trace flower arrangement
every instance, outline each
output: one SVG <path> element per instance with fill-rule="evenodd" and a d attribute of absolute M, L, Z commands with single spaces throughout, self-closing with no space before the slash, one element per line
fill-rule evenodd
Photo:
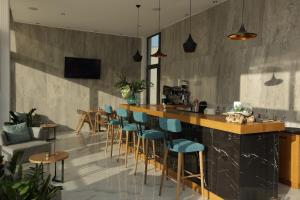
<path fill-rule="evenodd" d="M 148 88 L 149 87 L 153 86 L 154 85 L 150 82 L 148 82 L 145 80 L 128 81 L 125 75 L 121 75 L 118 82 L 115 83 L 115 87 L 119 89 L 121 94 L 122 98 L 127 99 L 129 105 L 130 104 L 134 104 L 138 103 L 136 102 L 137 97 L 136 95 L 142 92 Z"/>

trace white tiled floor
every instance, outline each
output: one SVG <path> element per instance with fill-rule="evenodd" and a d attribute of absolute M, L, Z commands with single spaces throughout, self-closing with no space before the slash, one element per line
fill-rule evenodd
<path fill-rule="evenodd" d="M 89 135 L 87 132 L 77 136 L 73 133 L 69 132 L 60 132 L 56 141 L 56 150 L 63 150 L 70 153 L 70 158 L 66 160 L 65 169 L 65 180 L 63 193 L 63 200 L 127 200 L 174 200 L 176 192 L 176 184 L 170 180 L 166 181 L 162 197 L 158 196 L 160 176 L 161 172 L 155 172 L 152 166 L 149 164 L 148 181 L 147 185 L 143 185 L 143 175 L 144 165 L 141 161 L 138 172 L 136 176 L 133 175 L 134 165 L 134 160 L 132 155 L 129 156 L 128 169 L 124 165 L 124 160 L 121 156 L 120 162 L 116 162 L 117 148 L 116 144 L 114 147 L 114 157 L 111 159 L 105 152 L 105 140 L 104 133 L 100 133 L 96 135 Z M 285 200 L 300 200 L 300 190 L 295 190 L 283 185 L 279 184 L 280 199 Z M 191 200 L 201 199 L 200 195 L 187 187 L 182 194 L 182 199 Z"/>
<path fill-rule="evenodd" d="M 114 155 L 111 159 L 109 153 L 105 154 L 105 141 L 104 133 L 91 136 L 87 132 L 76 137 L 74 133 L 60 134 L 60 132 L 58 138 L 56 141 L 56 150 L 64 150 L 70 153 L 70 158 L 65 163 L 65 180 L 63 193 L 63 200 L 120 200 L 174 200 L 176 192 L 176 185 L 172 180 L 165 181 L 163 193 L 161 197 L 158 196 L 161 172 L 155 172 L 153 166 L 149 165 L 147 186 L 143 184 L 143 177 L 144 165 L 142 161 L 138 167 L 138 172 L 136 176 L 133 175 L 134 169 L 134 162 L 133 155 L 130 154 L 129 159 L 128 168 L 125 168 L 124 163 L 124 159 L 121 157 L 119 162 L 117 162 L 117 145 L 114 145 Z M 187 187 L 182 194 L 182 199 L 189 200 L 193 200 L 200 199 L 200 195 Z"/>

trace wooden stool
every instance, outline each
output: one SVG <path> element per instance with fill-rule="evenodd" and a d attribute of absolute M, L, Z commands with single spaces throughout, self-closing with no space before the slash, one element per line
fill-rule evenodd
<path fill-rule="evenodd" d="M 156 160 L 155 145 L 155 141 L 158 140 L 163 140 L 165 137 L 164 133 L 160 131 L 152 129 L 150 130 L 143 130 L 141 124 L 147 123 L 148 119 L 148 117 L 145 113 L 139 112 L 135 112 L 133 113 L 134 119 L 137 123 L 138 121 L 138 139 L 135 157 L 136 157 L 136 161 L 134 175 L 136 175 L 136 174 L 138 162 L 139 155 L 138 157 L 140 144 L 141 138 L 144 142 L 145 139 L 145 147 L 143 147 L 143 149 L 145 157 L 145 165 L 144 180 L 144 184 L 148 183 L 147 182 L 147 171 L 149 152 L 149 141 L 153 142 L 152 143 L 152 151 L 155 164 L 155 169 L 156 167 Z"/>
<path fill-rule="evenodd" d="M 170 151 L 179 153 L 178 154 L 177 179 L 177 185 L 176 200 L 180 199 L 181 186 L 180 188 L 181 181 L 183 183 L 184 179 L 191 178 L 199 178 L 201 182 L 201 195 L 204 196 L 204 178 L 203 161 L 203 157 L 204 145 L 202 144 L 185 139 L 177 139 L 168 141 L 168 143 L 165 147 L 163 166 L 159 194 L 161 197 L 163 185 L 165 173 L 167 169 L 167 158 L 169 150 Z M 200 174 L 193 174 L 190 172 L 184 170 L 184 153 L 191 153 L 193 152 L 198 153 L 199 157 L 199 162 L 200 170 L 199 168 Z M 160 127 L 164 130 L 168 132 L 175 133 L 180 133 L 182 129 L 181 128 L 181 124 L 179 120 L 175 119 L 170 119 L 160 118 L 159 121 Z M 189 175 L 185 176 L 185 174 L 186 173 Z"/>
<path fill-rule="evenodd" d="M 114 120 L 115 116 L 112 107 L 113 106 L 108 105 L 104 105 L 104 112 L 103 110 L 102 115 L 106 115 L 107 117 L 107 127 L 106 144 L 106 151 L 105 149 L 106 153 L 108 148 L 109 143 L 111 145 L 110 156 L 111 157 L 112 157 L 113 149 L 114 140 L 115 136 L 114 137 L 115 129 L 119 129 L 120 124 L 119 120 L 115 119 Z"/>
<path fill-rule="evenodd" d="M 127 167 L 128 154 L 129 150 L 129 136 L 132 132 L 134 151 L 135 154 L 135 141 L 136 133 L 138 129 L 136 124 L 129 124 L 124 122 L 124 119 L 128 119 L 128 115 L 127 110 L 118 108 L 120 109 L 118 109 L 116 110 L 118 118 L 120 119 L 120 127 L 118 131 L 119 135 L 119 153 L 117 161 L 118 161 L 120 156 L 121 150 L 122 140 L 124 134 L 126 139 L 125 147 L 126 145 L 125 158 L 125 167 Z"/>

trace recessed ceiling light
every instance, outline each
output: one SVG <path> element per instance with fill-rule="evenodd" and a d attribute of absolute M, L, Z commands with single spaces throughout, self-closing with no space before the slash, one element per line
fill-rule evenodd
<path fill-rule="evenodd" d="M 36 7 L 28 7 L 28 9 L 33 11 L 37 11 L 39 9 Z"/>

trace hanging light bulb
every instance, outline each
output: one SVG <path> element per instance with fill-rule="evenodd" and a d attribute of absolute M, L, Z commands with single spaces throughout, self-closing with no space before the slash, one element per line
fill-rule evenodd
<path fill-rule="evenodd" d="M 196 41 L 195 43 L 191 35 L 191 22 L 192 18 L 191 7 L 191 0 L 190 1 L 190 19 L 189 17 L 190 23 L 190 32 L 188 38 L 184 44 L 183 45 L 184 50 L 186 53 L 190 53 L 195 52 L 197 45 Z"/>
<path fill-rule="evenodd" d="M 138 49 L 137 50 L 137 51 L 135 55 L 133 57 L 134 61 L 137 62 L 141 62 L 142 58 L 142 57 Z M 141 7 L 140 5 L 136 5 L 138 11 L 137 20 L 137 38 L 139 38 L 139 25 L 140 27 L 139 22 L 139 8 Z"/>
<path fill-rule="evenodd" d="M 240 28 L 238 32 L 233 34 L 231 34 L 227 36 L 229 39 L 236 40 L 244 40 L 251 39 L 257 37 L 257 34 L 255 33 L 246 32 L 248 31 L 245 29 L 244 22 L 244 0 L 243 0 L 242 17 L 242 23 Z"/>
<path fill-rule="evenodd" d="M 160 48 L 158 48 L 157 52 L 151 55 L 151 57 L 158 57 L 156 58 L 166 57 L 167 55 L 161 52 Z M 158 14 L 159 12 L 158 17 L 158 22 L 159 20 L 158 25 L 158 32 L 160 32 L 160 13 L 161 9 L 160 4 L 160 0 L 159 1 L 159 7 Z"/>

